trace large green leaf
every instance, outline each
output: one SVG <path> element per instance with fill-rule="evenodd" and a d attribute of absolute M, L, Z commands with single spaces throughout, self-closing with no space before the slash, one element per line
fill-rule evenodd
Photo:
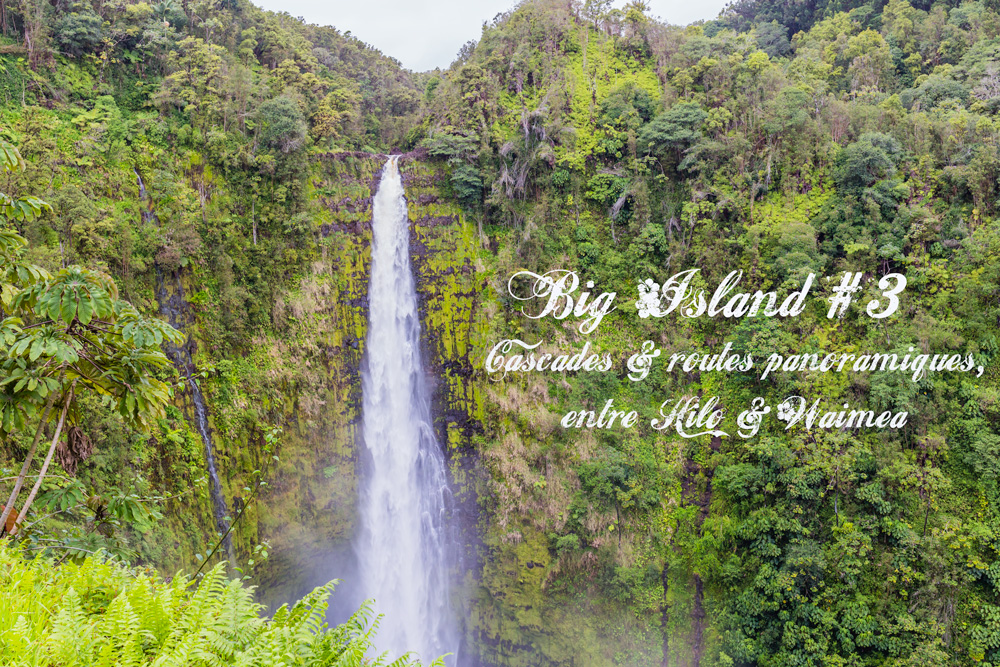
<path fill-rule="evenodd" d="M 16 147 L 0 137 L 0 171 L 6 172 L 25 169 L 25 165 L 24 161 Z"/>

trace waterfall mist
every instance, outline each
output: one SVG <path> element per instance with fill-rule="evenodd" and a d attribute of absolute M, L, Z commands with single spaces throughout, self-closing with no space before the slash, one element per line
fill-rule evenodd
<path fill-rule="evenodd" d="M 375 599 L 375 609 L 384 615 L 376 640 L 379 650 L 387 650 L 394 656 L 413 650 L 425 663 L 445 653 L 457 653 L 459 642 L 450 605 L 449 565 L 455 561 L 445 515 L 451 502 L 444 456 L 433 431 L 430 410 L 430 392 L 425 383 L 420 349 L 421 333 L 415 286 L 409 252 L 409 226 L 402 182 L 395 157 L 391 157 L 385 166 L 373 204 L 373 232 L 367 345 L 362 377 L 362 440 L 370 457 L 359 495 L 360 530 L 355 545 L 362 596 Z M 446 660 L 449 665 L 457 663 L 454 656 Z"/>

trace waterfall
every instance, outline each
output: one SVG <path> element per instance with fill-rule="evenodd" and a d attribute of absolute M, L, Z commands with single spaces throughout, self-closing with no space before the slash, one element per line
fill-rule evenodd
<path fill-rule="evenodd" d="M 178 347 L 165 342 L 163 346 L 164 351 L 180 372 L 188 376 L 188 382 L 195 413 L 196 425 L 204 446 L 210 485 L 209 489 L 216 529 L 223 538 L 223 547 L 233 568 L 237 563 L 227 520 L 228 506 L 224 496 L 215 461 L 214 448 L 208 422 L 208 410 L 199 386 L 192 376 L 196 370 L 188 343 Z M 177 330 L 184 332 L 180 319 L 186 304 L 180 279 L 177 275 L 176 291 L 173 297 L 168 294 L 163 270 L 156 264 L 157 289 L 156 294 L 160 314 Z M 139 189 L 140 209 L 143 222 L 152 221 L 159 225 L 159 220 L 140 174 L 134 169 Z"/>
<path fill-rule="evenodd" d="M 363 596 L 375 599 L 375 609 L 384 615 L 377 637 L 377 647 L 398 656 L 407 651 L 416 652 L 425 663 L 445 653 L 456 654 L 458 642 L 449 602 L 449 566 L 452 552 L 445 514 L 451 500 L 443 453 L 432 429 L 428 389 L 425 385 L 420 349 L 420 327 L 415 286 L 409 255 L 409 223 L 401 178 L 395 156 L 388 159 L 373 204 L 373 233 L 366 359 L 362 374 L 362 434 L 371 463 L 362 483 L 360 502 L 360 532 L 356 546 Z M 455 655 L 446 661 L 454 666 Z"/>
<path fill-rule="evenodd" d="M 228 506 L 224 496 L 215 461 L 214 448 L 208 423 L 208 411 L 198 383 L 190 375 L 194 370 L 194 365 L 189 350 L 186 350 L 187 357 L 189 378 L 188 382 L 194 407 L 197 426 L 205 448 L 207 466 L 210 484 L 209 488 L 216 528 L 222 537 L 222 545 L 226 552 L 226 556 L 233 567 L 237 566 L 236 557 L 229 528 L 230 524 L 227 518 Z"/>

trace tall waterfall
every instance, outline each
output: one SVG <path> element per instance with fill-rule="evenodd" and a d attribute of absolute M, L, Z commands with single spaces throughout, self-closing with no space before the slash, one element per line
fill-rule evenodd
<path fill-rule="evenodd" d="M 420 349 L 420 327 L 416 294 L 409 253 L 409 226 L 404 192 L 396 158 L 391 157 L 384 168 L 373 206 L 373 233 L 366 360 L 362 375 L 363 405 L 362 435 L 372 463 L 363 482 L 360 501 L 361 529 L 356 548 L 364 597 L 375 599 L 375 609 L 384 615 L 375 645 L 395 655 L 415 651 L 425 663 L 445 653 L 457 653 L 457 638 L 449 603 L 448 570 L 451 552 L 445 516 L 450 497 L 443 453 L 432 429 L 428 389 L 425 385 Z M 455 656 L 446 661 L 454 666 Z"/>

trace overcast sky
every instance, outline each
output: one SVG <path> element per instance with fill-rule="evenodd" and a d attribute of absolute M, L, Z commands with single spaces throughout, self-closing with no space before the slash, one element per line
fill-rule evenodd
<path fill-rule="evenodd" d="M 479 40 L 483 22 L 516 5 L 518 0 L 253 0 L 268 10 L 286 11 L 293 16 L 300 16 L 310 23 L 333 26 L 344 32 L 350 31 L 354 36 L 402 62 L 403 66 L 416 71 L 423 71 L 439 67 L 445 68 L 453 61 L 460 47 L 469 40 Z M 725 4 L 725 0 L 650 0 L 651 14 L 672 24 L 685 25 L 698 20 L 715 18 Z M 614 6 L 622 7 L 626 0 L 618 0 Z"/>

